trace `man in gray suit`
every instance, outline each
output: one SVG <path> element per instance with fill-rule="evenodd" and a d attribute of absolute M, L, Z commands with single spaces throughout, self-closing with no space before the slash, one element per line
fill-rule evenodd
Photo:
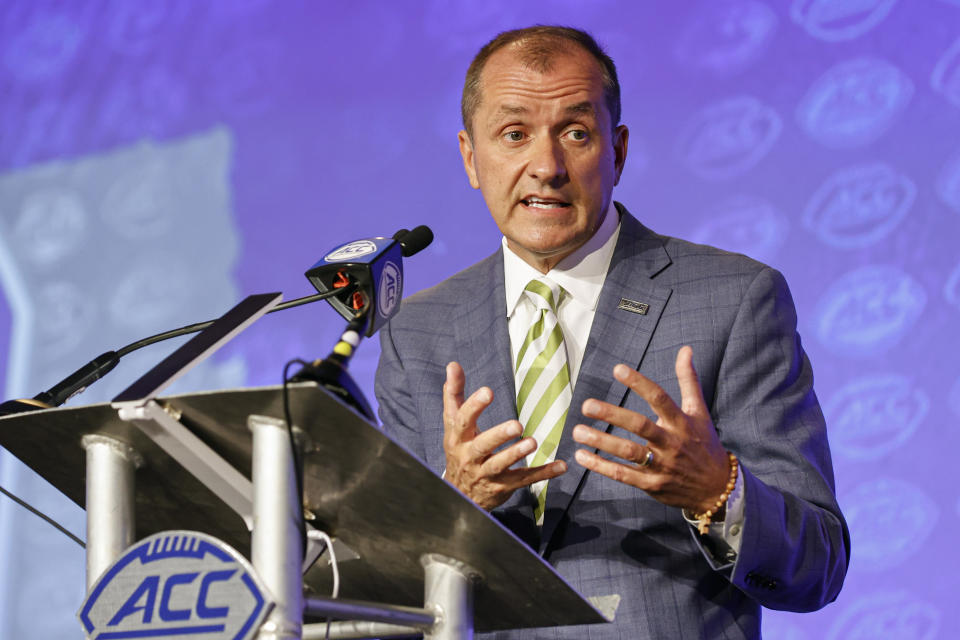
<path fill-rule="evenodd" d="M 614 65 L 587 33 L 560 27 L 536 27 L 501 34 L 482 49 L 468 70 L 463 99 L 464 129 L 458 139 L 470 185 L 480 189 L 504 239 L 502 248 L 485 260 L 407 300 L 384 332 L 376 388 L 384 427 L 475 502 L 490 511 L 542 555 L 583 595 L 621 595 L 615 624 L 521 632 L 517 637 L 624 638 L 757 638 L 760 632 L 760 606 L 797 611 L 817 610 L 838 596 L 849 557 L 849 533 L 837 504 L 824 421 L 812 387 L 812 372 L 797 335 L 795 309 L 781 274 L 748 258 L 654 234 L 611 198 L 627 156 L 628 129 L 619 122 L 619 87 Z"/>

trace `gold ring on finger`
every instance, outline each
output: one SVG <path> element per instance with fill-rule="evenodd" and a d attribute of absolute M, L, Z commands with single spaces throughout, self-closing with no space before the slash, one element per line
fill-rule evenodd
<path fill-rule="evenodd" d="M 646 468 L 651 466 L 654 460 L 654 454 L 652 449 L 648 449 L 645 456 L 643 458 L 637 465 L 642 468 Z"/>

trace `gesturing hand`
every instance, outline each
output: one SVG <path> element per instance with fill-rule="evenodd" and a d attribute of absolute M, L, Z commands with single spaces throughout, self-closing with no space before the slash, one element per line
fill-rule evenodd
<path fill-rule="evenodd" d="M 585 425 L 577 425 L 573 432 L 575 441 L 615 456 L 623 461 L 607 460 L 585 449 L 576 451 L 576 461 L 589 469 L 623 483 L 640 488 L 660 502 L 699 513 L 711 508 L 724 491 L 729 475 L 729 459 L 720 442 L 708 411 L 692 360 L 693 352 L 688 345 L 679 350 L 676 361 L 676 372 L 681 392 L 681 407 L 677 405 L 661 387 L 628 366 L 621 364 L 614 367 L 614 377 L 646 400 L 658 417 L 656 424 L 641 414 L 594 399 L 587 399 L 583 405 L 583 415 L 615 425 L 647 440 L 647 445 L 596 430 Z"/>
<path fill-rule="evenodd" d="M 445 478 L 483 508 L 489 510 L 505 502 L 516 489 L 561 475 L 566 471 L 566 463 L 559 461 L 536 467 L 522 467 L 514 469 L 509 468 L 535 450 L 537 445 L 533 438 L 525 438 L 497 452 L 498 448 L 521 435 L 522 427 L 518 420 L 507 421 L 480 433 L 476 427 L 477 419 L 493 400 L 493 394 L 489 388 L 483 386 L 464 401 L 465 378 L 461 366 L 454 361 L 447 365 L 443 394 L 444 448 L 446 456 Z"/>

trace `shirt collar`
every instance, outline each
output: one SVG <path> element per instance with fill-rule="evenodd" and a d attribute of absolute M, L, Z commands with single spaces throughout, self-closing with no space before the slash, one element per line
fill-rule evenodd
<path fill-rule="evenodd" d="M 545 275 L 562 287 L 567 293 L 566 297 L 591 310 L 595 310 L 616 244 L 620 228 L 619 213 L 612 201 L 596 233 L 580 247 L 562 260 Z M 527 284 L 530 280 L 544 275 L 527 263 L 509 248 L 505 236 L 502 240 L 504 263 L 506 310 L 508 317 L 512 316 Z"/>

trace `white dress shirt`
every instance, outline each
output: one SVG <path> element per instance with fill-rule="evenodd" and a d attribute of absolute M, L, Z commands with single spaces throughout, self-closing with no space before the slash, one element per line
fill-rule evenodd
<path fill-rule="evenodd" d="M 508 247 L 506 238 L 502 239 L 505 285 L 506 311 L 511 348 L 511 360 L 515 369 L 517 356 L 529 328 L 536 320 L 537 308 L 523 293 L 530 280 L 545 276 L 562 287 L 566 292 L 557 311 L 558 321 L 563 333 L 570 371 L 571 391 L 575 386 L 600 295 L 616 245 L 620 230 L 619 213 L 611 202 L 598 230 L 587 242 L 561 261 L 545 275 L 527 263 Z M 727 502 L 727 512 L 724 521 L 711 524 L 708 536 L 728 548 L 718 560 L 732 561 L 739 551 L 744 513 L 742 476 L 738 476 L 736 485 Z"/>

